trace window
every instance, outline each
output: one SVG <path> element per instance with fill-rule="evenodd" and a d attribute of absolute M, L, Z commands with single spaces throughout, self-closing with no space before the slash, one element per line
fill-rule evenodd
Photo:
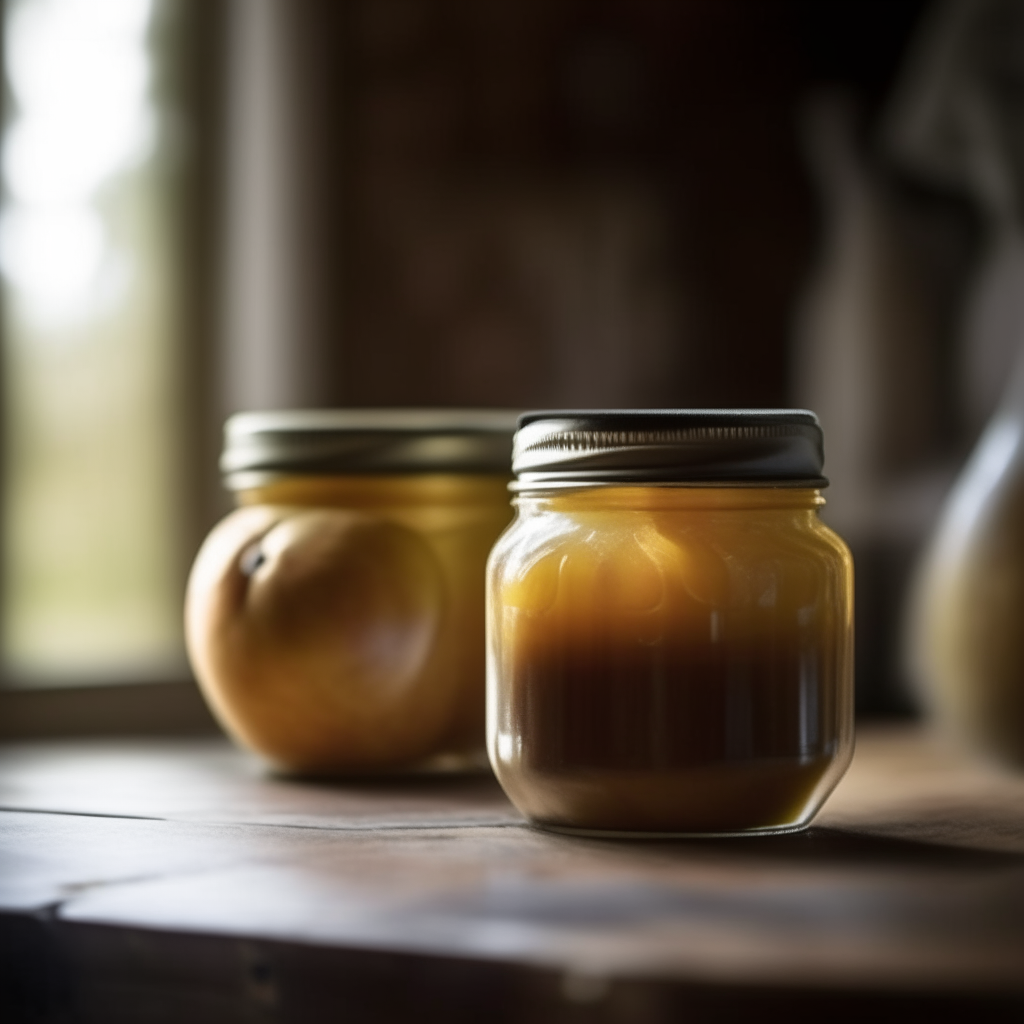
<path fill-rule="evenodd" d="M 184 676 L 180 620 L 182 560 L 180 352 L 182 339 L 175 227 L 176 170 L 181 156 L 175 111 L 161 91 L 162 43 L 178 4 L 165 0 L 6 0 L 5 57 L 8 104 L 3 153 L 4 210 L 0 230 L 0 266 L 3 276 L 3 655 L 6 680 L 17 683 L 114 681 Z"/>

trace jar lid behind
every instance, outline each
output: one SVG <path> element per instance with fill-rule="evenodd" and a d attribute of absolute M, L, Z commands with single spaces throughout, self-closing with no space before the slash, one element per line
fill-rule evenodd
<path fill-rule="evenodd" d="M 520 491 L 600 484 L 748 485 L 823 487 L 829 482 L 822 476 L 824 459 L 822 430 L 814 413 L 806 410 L 755 409 L 670 410 L 570 410 L 527 412 L 519 418 L 513 453 L 513 470 L 518 478 L 515 488 Z"/>
<path fill-rule="evenodd" d="M 516 413 L 502 410 L 422 409 L 336 409 L 247 412 L 230 417 L 225 426 L 225 447 L 219 464 L 229 487 L 237 490 L 257 485 L 279 475 L 301 474 L 509 473 Z"/>

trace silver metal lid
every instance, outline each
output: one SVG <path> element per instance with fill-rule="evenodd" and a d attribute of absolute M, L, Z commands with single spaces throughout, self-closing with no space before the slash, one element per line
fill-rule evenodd
<path fill-rule="evenodd" d="M 626 483 L 799 486 L 822 487 L 829 483 L 822 475 L 824 459 L 822 430 L 814 413 L 806 410 L 746 409 L 701 410 L 673 409 L 665 410 L 584 410 L 527 412 L 519 418 L 513 451 L 513 470 L 518 479 L 514 486 L 518 491 Z"/>
<path fill-rule="evenodd" d="M 340 409 L 336 410 L 304 410 L 239 413 L 228 419 L 225 426 L 225 447 L 219 464 L 229 488 L 244 489 L 283 474 L 371 474 L 448 472 L 508 474 L 517 413 L 503 410 L 421 409 Z"/>

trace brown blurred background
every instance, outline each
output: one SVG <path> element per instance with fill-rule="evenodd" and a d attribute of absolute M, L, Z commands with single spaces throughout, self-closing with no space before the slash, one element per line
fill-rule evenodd
<path fill-rule="evenodd" d="M 836 484 L 833 517 L 859 556 L 859 691 L 862 712 L 903 713 L 911 708 L 898 665 L 901 606 L 907 575 L 950 475 L 931 473 L 909 497 L 878 494 L 880 478 L 902 478 L 962 453 L 978 424 L 964 424 L 952 396 L 957 309 L 977 235 L 971 209 L 955 193 L 915 181 L 891 164 L 879 140 L 879 127 L 930 9 L 922 0 L 882 3 L 787 0 L 350 0 L 258 1 L 221 8 L 220 47 L 230 69 L 211 155 L 227 170 L 215 208 L 226 211 L 223 410 L 298 405 L 467 405 L 523 407 L 819 406 Z M 879 347 L 884 355 L 858 374 L 847 365 Z"/>
<path fill-rule="evenodd" d="M 167 306 L 161 316 L 176 332 L 154 379 L 167 381 L 166 418 L 172 438 L 159 502 L 180 553 L 150 575 L 177 617 L 185 571 L 202 536 L 228 504 L 215 471 L 223 418 L 240 409 L 315 406 L 673 407 L 810 406 L 825 427 L 830 520 L 852 545 L 858 568 L 858 697 L 861 713 L 906 714 L 914 709 L 901 670 L 900 635 L 906 582 L 951 481 L 996 402 L 1016 341 L 1008 321 L 979 346 L 967 326 L 998 219 L 967 175 L 947 174 L 929 147 L 939 89 L 957 39 L 997 40 L 1022 6 L 1015 0 L 828 0 L 151 0 L 139 0 L 151 66 L 149 93 L 158 112 L 152 199 L 166 221 Z M 979 46 L 961 62 L 1012 84 L 1019 60 Z M 16 76 L 22 30 L 8 37 L 8 137 L 25 114 Z M 7 317 L 8 408 L 23 400 L 15 337 L 28 330 Z M 7 615 L 36 586 L 32 559 L 5 584 Z M 8 469 L 7 521 L 38 521 L 42 498 L 15 515 L 21 478 Z M 8 422 L 7 466 L 19 466 L 19 422 Z M 8 531 L 8 565 L 32 546 Z M 43 0 L 7 0 L 7 20 L 28 10 Z M 113 416 L 108 434 L 127 438 L 137 427 Z M 82 444 L 83 430 L 66 426 L 61 445 Z M 162 643 L 180 648 L 176 617 Z M 90 543 L 69 540 L 65 563 Z M 39 565 L 54 546 L 39 534 Z"/>
<path fill-rule="evenodd" d="M 238 349 L 284 346 L 307 369 L 236 372 L 240 404 L 468 404 L 513 406 L 773 406 L 792 401 L 790 351 L 796 305 L 820 240 L 820 219 L 798 129 L 803 104 L 821 90 L 843 90 L 856 110 L 858 137 L 866 142 L 926 4 L 919 2 L 821 4 L 794 0 L 375 0 L 274 2 L 259 0 L 222 11 L 233 70 L 225 133 L 237 179 L 265 174 L 270 199 L 255 182 L 233 228 L 243 248 L 273 240 L 281 250 L 272 272 L 254 266 L 240 300 Z M 275 337 L 254 341 L 254 319 L 274 327 Z"/>

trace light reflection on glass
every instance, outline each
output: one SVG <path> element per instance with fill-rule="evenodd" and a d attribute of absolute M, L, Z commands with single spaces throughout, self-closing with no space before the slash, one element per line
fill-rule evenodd
<path fill-rule="evenodd" d="M 159 124 L 152 94 L 154 21 L 169 0 L 6 0 L 5 60 L 12 112 L 5 128 L 2 165 L 6 201 L 0 225 L 0 263 L 5 289 L 4 360 L 5 379 L 4 657 L 15 679 L 136 677 L 163 673 L 180 658 L 173 497 L 173 383 L 174 301 L 166 186 L 159 170 Z"/>

